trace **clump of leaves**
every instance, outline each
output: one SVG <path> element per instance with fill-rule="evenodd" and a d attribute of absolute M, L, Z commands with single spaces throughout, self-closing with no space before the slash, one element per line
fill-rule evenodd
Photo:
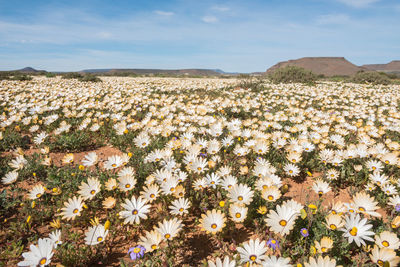
<path fill-rule="evenodd" d="M 297 83 L 314 84 L 317 79 L 317 75 L 310 71 L 300 67 L 294 66 L 285 66 L 287 67 L 280 68 L 276 70 L 271 74 L 270 73 L 269 78 L 272 82 L 277 83 Z"/>

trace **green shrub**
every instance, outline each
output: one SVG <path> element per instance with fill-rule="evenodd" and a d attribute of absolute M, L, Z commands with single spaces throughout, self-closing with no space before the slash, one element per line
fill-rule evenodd
<path fill-rule="evenodd" d="M 56 74 L 54 73 L 48 72 L 44 75 L 48 78 L 56 77 Z"/>
<path fill-rule="evenodd" d="M 96 76 L 89 74 L 84 75 L 83 77 L 79 78 L 79 81 L 86 82 L 101 82 L 102 80 Z"/>
<path fill-rule="evenodd" d="M 362 71 L 357 73 L 352 77 L 351 81 L 355 83 L 365 84 L 366 83 L 377 84 L 381 84 L 386 85 L 390 83 L 392 83 L 391 82 L 388 76 L 385 74 L 380 73 L 376 72 L 366 72 Z"/>
<path fill-rule="evenodd" d="M 2 71 L 4 72 L 0 72 L 0 80 L 9 80 L 11 75 L 11 73 L 6 71 Z"/>
<path fill-rule="evenodd" d="M 317 79 L 317 75 L 308 70 L 305 69 L 300 67 L 294 66 L 286 66 L 286 67 L 278 69 L 271 74 L 270 73 L 269 78 L 272 82 L 277 83 L 302 83 L 311 84 L 315 83 L 316 79 Z"/>
<path fill-rule="evenodd" d="M 11 131 L 6 131 L 3 138 L 0 142 L 0 152 L 7 151 L 14 149 L 18 147 L 25 149 L 29 148 L 30 140 L 28 136 L 23 136 L 19 133 L 9 130 Z"/>
<path fill-rule="evenodd" d="M 48 144 L 52 151 L 67 152 L 77 152 L 84 151 L 97 148 L 97 147 L 102 145 L 102 142 L 93 138 L 93 140 L 87 133 L 79 131 L 71 133 L 65 133 L 58 135 L 54 141 Z"/>
<path fill-rule="evenodd" d="M 11 79 L 13 80 L 22 81 L 28 81 L 32 80 L 32 77 L 28 75 L 24 74 L 18 74 L 14 75 Z"/>
<path fill-rule="evenodd" d="M 62 78 L 65 79 L 79 79 L 83 77 L 83 75 L 79 73 L 75 72 L 70 72 L 62 74 Z"/>

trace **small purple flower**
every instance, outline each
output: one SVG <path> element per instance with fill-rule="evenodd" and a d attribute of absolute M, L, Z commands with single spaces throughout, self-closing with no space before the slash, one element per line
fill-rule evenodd
<path fill-rule="evenodd" d="M 300 230 L 302 236 L 304 237 L 308 237 L 309 235 L 308 229 L 304 228 L 302 228 L 301 231 Z"/>
<path fill-rule="evenodd" d="M 400 212 L 400 204 L 398 204 L 395 206 L 395 210 L 398 212 Z"/>
<path fill-rule="evenodd" d="M 200 153 L 200 156 L 203 157 L 207 157 L 207 153 Z"/>
<path fill-rule="evenodd" d="M 278 240 L 274 239 L 273 240 L 272 238 L 267 241 L 267 246 L 273 249 L 274 250 L 278 248 L 279 248 L 279 244 Z"/>
<path fill-rule="evenodd" d="M 139 245 L 138 246 L 129 248 L 128 253 L 131 259 L 134 260 L 142 258 L 144 255 L 144 253 L 146 250 L 143 246 Z"/>

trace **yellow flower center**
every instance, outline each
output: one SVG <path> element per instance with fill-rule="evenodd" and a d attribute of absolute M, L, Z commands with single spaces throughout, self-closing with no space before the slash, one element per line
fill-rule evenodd
<path fill-rule="evenodd" d="M 337 215 L 337 212 L 333 210 L 331 213 L 335 215 L 336 213 Z"/>
<path fill-rule="evenodd" d="M 213 180 L 211 183 L 212 185 L 216 183 L 214 182 Z"/>
<path fill-rule="evenodd" d="M 239 212 L 235 214 L 235 216 L 236 218 L 240 218 L 241 216 L 241 214 Z"/>
<path fill-rule="evenodd" d="M 278 223 L 282 226 L 286 226 L 287 225 L 287 221 L 286 220 L 282 220 Z"/>
<path fill-rule="evenodd" d="M 172 236 L 170 234 L 166 234 L 163 236 L 167 239 L 168 239 Z"/>
<path fill-rule="evenodd" d="M 132 211 L 132 213 L 133 215 L 137 215 L 138 213 L 138 211 L 136 209 Z"/>
<path fill-rule="evenodd" d="M 372 170 L 376 170 L 376 167 L 372 167 Z"/>
<path fill-rule="evenodd" d="M 289 170 L 289 174 L 290 172 L 292 175 L 293 171 L 294 170 Z"/>
<path fill-rule="evenodd" d="M 359 211 L 364 212 L 365 212 L 365 209 L 363 207 L 359 207 Z"/>
<path fill-rule="evenodd" d="M 379 266 L 383 266 L 384 264 L 385 263 L 381 260 L 378 260 L 377 263 Z"/>
<path fill-rule="evenodd" d="M 275 198 L 271 195 L 270 194 L 267 198 L 269 199 L 267 200 L 273 200 Z"/>
<path fill-rule="evenodd" d="M 387 164 L 389 164 L 389 161 L 387 160 L 384 162 Z"/>
<path fill-rule="evenodd" d="M 212 230 L 213 229 L 216 229 L 217 227 L 217 223 L 216 225 L 215 223 L 211 225 Z"/>
<path fill-rule="evenodd" d="M 42 258 L 39 262 L 40 265 L 44 265 L 47 261 L 48 260 L 44 257 L 45 258 Z"/>
<path fill-rule="evenodd" d="M 239 201 L 242 201 L 243 199 L 242 195 L 241 197 L 240 195 L 238 198 Z"/>
<path fill-rule="evenodd" d="M 112 167 L 115 168 L 117 166 L 114 162 L 114 164 L 112 164 Z"/>
<path fill-rule="evenodd" d="M 146 146 L 146 142 L 144 142 L 143 141 L 142 146 Z"/>
<path fill-rule="evenodd" d="M 182 208 L 180 208 L 179 211 L 182 212 L 185 210 Z"/>
<path fill-rule="evenodd" d="M 153 244 L 152 246 L 151 244 L 151 249 L 155 250 L 157 247 L 157 245 Z"/>
<path fill-rule="evenodd" d="M 335 230 L 337 229 L 337 226 L 335 224 L 331 224 L 330 227 L 330 229 Z"/>
<path fill-rule="evenodd" d="M 197 169 L 198 171 L 202 171 L 200 170 L 203 168 L 199 167 Z"/>
<path fill-rule="evenodd" d="M 322 247 L 321 250 L 323 253 L 327 252 L 327 248 L 326 247 Z"/>
<path fill-rule="evenodd" d="M 257 258 L 255 255 L 251 255 L 249 258 L 250 260 L 254 262 Z"/>
<path fill-rule="evenodd" d="M 388 247 L 389 246 L 389 242 L 385 241 L 382 241 L 382 245 L 385 247 Z"/>
<path fill-rule="evenodd" d="M 100 242 L 104 239 L 100 236 L 98 237 L 97 238 L 97 242 Z"/>
<path fill-rule="evenodd" d="M 41 197 L 41 193 L 39 193 L 35 195 L 37 196 L 35 197 L 40 198 Z"/>
<path fill-rule="evenodd" d="M 263 185 L 262 187 L 263 189 L 267 189 L 268 188 L 267 185 Z"/>
<path fill-rule="evenodd" d="M 155 194 L 150 194 L 150 198 L 154 198 L 155 196 Z"/>
<path fill-rule="evenodd" d="M 173 187 L 171 187 L 170 190 L 172 192 L 176 189 Z"/>
<path fill-rule="evenodd" d="M 91 190 L 90 193 L 90 194 L 94 195 L 96 191 L 95 190 Z"/>
<path fill-rule="evenodd" d="M 79 211 L 76 207 L 73 211 L 74 214 L 77 214 Z"/>
<path fill-rule="evenodd" d="M 133 252 L 136 254 L 140 252 L 142 250 L 138 247 L 137 247 L 135 248 L 134 248 Z"/>
<path fill-rule="evenodd" d="M 358 231 L 359 230 L 355 227 L 353 227 L 349 232 L 352 236 L 356 236 Z"/>

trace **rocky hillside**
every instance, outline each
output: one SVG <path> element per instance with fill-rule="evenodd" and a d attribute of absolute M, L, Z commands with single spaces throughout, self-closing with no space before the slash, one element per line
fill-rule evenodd
<path fill-rule="evenodd" d="M 267 70 L 267 74 L 274 72 L 276 69 L 288 66 L 298 66 L 311 71 L 317 74 L 321 74 L 327 76 L 343 75 L 348 76 L 354 75 L 356 73 L 361 70 L 366 70 L 363 68 L 355 65 L 348 61 L 343 57 L 305 57 L 299 59 L 280 62 L 276 64 Z"/>

